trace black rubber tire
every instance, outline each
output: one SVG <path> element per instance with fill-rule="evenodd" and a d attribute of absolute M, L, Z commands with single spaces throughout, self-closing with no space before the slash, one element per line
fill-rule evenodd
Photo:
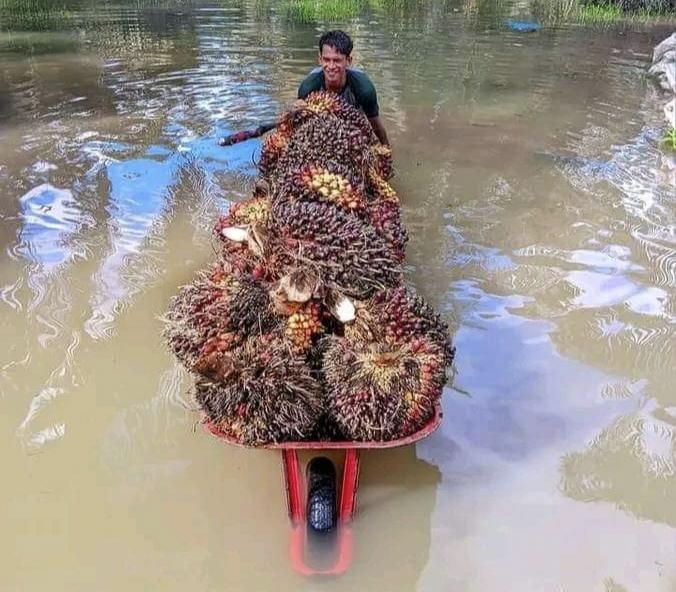
<path fill-rule="evenodd" d="M 334 464 L 330 459 L 323 457 L 316 457 L 308 463 L 306 472 L 307 488 L 308 492 L 306 510 L 308 528 L 314 533 L 327 533 L 333 530 L 337 523 L 336 500 L 336 472 Z"/>

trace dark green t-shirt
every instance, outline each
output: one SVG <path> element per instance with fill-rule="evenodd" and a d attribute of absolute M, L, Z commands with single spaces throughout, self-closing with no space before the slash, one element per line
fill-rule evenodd
<path fill-rule="evenodd" d="M 368 118 L 378 117 L 379 110 L 376 91 L 374 85 L 365 73 L 359 70 L 348 68 L 345 87 L 338 94 L 348 102 L 353 105 L 362 109 Z M 321 68 L 316 68 L 306 77 L 300 85 L 298 91 L 298 98 L 303 99 L 312 92 L 316 91 L 325 90 L 325 85 L 324 74 Z"/>

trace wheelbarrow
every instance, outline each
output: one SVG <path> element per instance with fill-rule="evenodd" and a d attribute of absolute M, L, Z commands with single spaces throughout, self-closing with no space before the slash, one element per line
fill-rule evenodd
<path fill-rule="evenodd" d="M 289 546 L 290 561 L 294 570 L 306 576 L 337 576 L 345 572 L 351 564 L 353 539 L 350 525 L 356 510 L 357 493 L 361 450 L 384 449 L 410 445 L 428 436 L 438 428 L 443 416 L 441 405 L 437 401 L 433 417 L 417 432 L 397 440 L 360 442 L 346 441 L 299 441 L 264 445 L 260 448 L 280 450 L 286 491 L 287 508 L 292 527 Z M 329 533 L 335 537 L 333 559 L 330 565 L 322 567 L 312 566 L 307 559 L 309 539 L 316 540 Z M 298 451 L 331 451 L 344 451 L 344 460 L 339 499 L 337 495 L 336 472 L 332 461 L 324 457 L 315 457 L 307 463 L 306 477 L 301 470 Z M 230 444 L 245 447 L 225 434 L 213 423 L 206 420 L 202 423 L 206 430 L 216 437 Z"/>

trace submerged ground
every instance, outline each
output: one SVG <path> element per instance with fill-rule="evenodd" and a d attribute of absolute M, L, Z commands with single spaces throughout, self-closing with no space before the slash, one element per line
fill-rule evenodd
<path fill-rule="evenodd" d="M 654 45 L 671 31 L 666 26 L 550 27 L 528 35 L 506 30 L 506 19 L 529 17 L 527 6 L 512 4 L 366 2 L 337 22 L 289 10 L 286 3 L 244 1 L 145 6 L 74 3 L 65 10 L 22 14 L 6 11 L 0 19 L 0 301 L 0 462 L 4 476 L 0 502 L 2 590 L 289 590 L 667 592 L 676 589 L 676 400 L 674 354 L 676 264 L 674 175 L 656 146 L 663 129 L 659 99 L 644 77 Z M 443 428 L 415 448 L 368 454 L 363 459 L 354 565 L 340 581 L 306 581 L 289 570 L 286 550 L 288 530 L 278 458 L 272 453 L 227 448 L 193 427 L 199 416 L 187 409 L 189 380 L 162 345 L 159 318 L 173 292 L 212 256 L 209 230 L 218 213 L 250 191 L 258 142 L 219 149 L 214 138 L 275 117 L 313 63 L 318 32 L 337 23 L 354 35 L 357 61 L 375 80 L 398 168 L 393 184 L 400 193 L 409 234 L 409 279 L 452 324 L 458 349 L 455 384 L 445 394 Z"/>

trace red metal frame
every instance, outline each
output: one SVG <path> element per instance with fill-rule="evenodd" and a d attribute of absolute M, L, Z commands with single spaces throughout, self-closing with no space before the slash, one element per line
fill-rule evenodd
<path fill-rule="evenodd" d="M 260 448 L 281 450 L 282 462 L 286 493 L 288 514 L 292 525 L 289 549 L 291 564 L 296 571 L 304 575 L 336 576 L 345 572 L 351 563 L 353 538 L 350 523 L 355 513 L 360 463 L 360 449 L 383 449 L 412 444 L 424 438 L 437 429 L 441 422 L 443 415 L 440 404 L 436 403 L 434 416 L 418 431 L 404 438 L 380 442 L 334 442 L 330 441 L 300 442 L 287 442 L 265 445 Z M 345 455 L 338 506 L 338 523 L 335 561 L 329 568 L 320 570 L 314 568 L 306 564 L 307 533 L 306 524 L 305 478 L 302 472 L 297 450 L 343 450 Z M 220 431 L 214 423 L 204 420 L 204 428 L 216 437 L 231 444 L 247 448 Z"/>
<path fill-rule="evenodd" d="M 345 454 L 342 483 L 337 511 L 339 524 L 337 530 L 335 562 L 326 569 L 317 569 L 307 564 L 306 559 L 307 539 L 305 493 L 305 480 L 302 475 L 297 450 L 292 448 L 282 449 L 282 460 L 287 496 L 287 507 L 292 526 L 289 550 L 291 564 L 294 570 L 304 575 L 336 576 L 345 572 L 351 563 L 352 557 L 352 533 L 349 524 L 352 519 L 356 505 L 356 495 L 359 471 L 359 451 L 355 449 L 346 449 Z"/>

